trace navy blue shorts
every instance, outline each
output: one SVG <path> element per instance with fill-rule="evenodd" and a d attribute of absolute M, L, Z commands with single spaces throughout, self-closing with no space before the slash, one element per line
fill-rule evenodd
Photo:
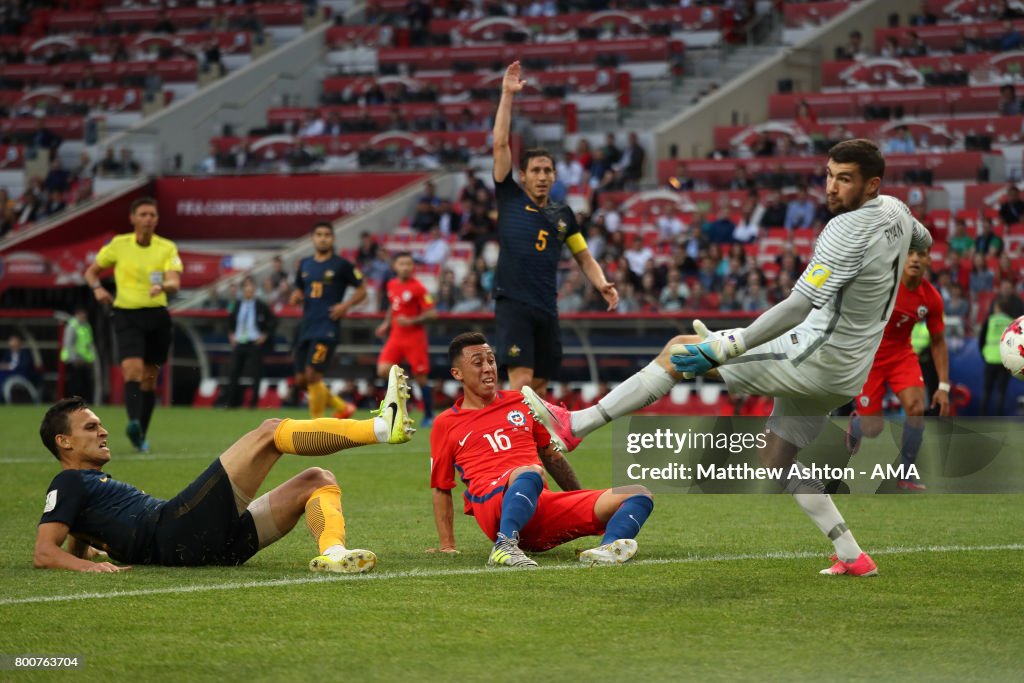
<path fill-rule="evenodd" d="M 238 513 L 232 485 L 218 457 L 194 482 L 164 504 L 155 534 L 161 565 L 171 566 L 241 565 L 259 550 L 259 538 L 250 512 Z"/>
<path fill-rule="evenodd" d="M 563 352 L 558 318 L 542 310 L 508 298 L 500 298 L 496 301 L 495 310 L 496 335 L 495 343 L 496 357 L 499 367 L 528 367 L 533 369 L 535 378 L 556 380 L 561 365 Z"/>

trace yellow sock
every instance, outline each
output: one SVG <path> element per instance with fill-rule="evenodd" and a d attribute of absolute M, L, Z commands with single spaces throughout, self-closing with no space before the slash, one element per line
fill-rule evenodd
<path fill-rule="evenodd" d="M 274 439 L 276 446 L 281 453 L 293 453 L 299 455 L 325 455 L 349 448 L 378 443 L 374 428 L 374 419 L 358 420 L 340 420 L 332 418 L 320 418 L 312 420 L 299 420 L 285 419 L 281 421 L 275 430 Z"/>
<path fill-rule="evenodd" d="M 309 398 L 309 409 L 311 417 L 314 419 L 320 418 L 324 416 L 327 402 L 328 390 L 326 386 L 322 381 L 308 386 L 307 390 Z"/>
<path fill-rule="evenodd" d="M 348 405 L 343 399 L 329 391 L 327 392 L 327 404 L 335 413 L 344 413 Z"/>
<path fill-rule="evenodd" d="M 337 485 L 327 485 L 314 491 L 305 505 L 305 517 L 307 525 L 318 545 L 320 553 L 324 553 L 330 547 L 345 544 L 345 523 L 341 505 L 341 491 Z"/>

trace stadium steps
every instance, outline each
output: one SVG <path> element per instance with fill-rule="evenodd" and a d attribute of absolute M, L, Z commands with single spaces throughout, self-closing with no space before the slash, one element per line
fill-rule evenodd
<path fill-rule="evenodd" d="M 648 87 L 645 92 L 635 93 L 634 101 L 644 103 L 625 114 L 624 121 L 629 127 L 639 130 L 651 130 L 660 123 L 675 116 L 681 111 L 692 105 L 707 88 L 714 84 L 721 86 L 748 71 L 754 66 L 781 50 L 781 45 L 739 47 L 721 59 L 719 51 L 710 50 L 691 53 L 687 58 L 688 73 L 694 74 L 685 78 L 681 87 L 662 90 Z"/>

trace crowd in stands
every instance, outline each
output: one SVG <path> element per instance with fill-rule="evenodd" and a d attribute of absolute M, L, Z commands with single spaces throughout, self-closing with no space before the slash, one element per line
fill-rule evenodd
<path fill-rule="evenodd" d="M 40 220 L 51 218 L 70 208 L 92 199 L 95 178 L 128 177 L 138 175 L 140 168 L 130 148 L 122 148 L 119 152 L 110 147 L 105 150 L 103 157 L 94 163 L 87 153 L 83 152 L 77 164 L 71 168 L 66 168 L 60 158 L 54 154 L 45 177 L 32 177 L 19 197 L 12 197 L 6 188 L 0 187 L 0 238 Z"/>

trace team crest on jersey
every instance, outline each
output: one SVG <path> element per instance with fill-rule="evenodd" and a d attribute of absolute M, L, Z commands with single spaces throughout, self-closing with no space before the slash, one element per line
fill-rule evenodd
<path fill-rule="evenodd" d="M 804 279 L 809 284 L 817 289 L 821 288 L 832 274 L 832 272 L 827 266 L 820 264 L 813 264 L 808 270 L 808 272 Z"/>
<path fill-rule="evenodd" d="M 557 235 L 559 240 L 564 241 L 567 229 L 567 226 L 563 218 L 558 220 L 557 227 Z"/>
<path fill-rule="evenodd" d="M 929 310 L 926 306 L 922 305 L 917 308 L 917 314 L 918 320 L 923 320 L 927 315 Z"/>
<path fill-rule="evenodd" d="M 333 270 L 327 270 L 324 274 L 324 284 L 332 284 L 335 274 Z"/>
<path fill-rule="evenodd" d="M 862 407 L 868 407 L 870 403 L 870 399 L 869 396 L 863 395 L 862 395 L 859 400 L 859 404 L 860 403 Z"/>
<path fill-rule="evenodd" d="M 516 345 L 512 345 L 509 350 L 509 356 L 514 358 L 519 356 L 521 352 L 521 348 Z"/>
<path fill-rule="evenodd" d="M 525 425 L 525 416 L 521 411 L 517 410 L 513 410 L 508 413 L 507 418 L 510 424 L 515 427 L 521 427 Z"/>
<path fill-rule="evenodd" d="M 401 297 L 403 301 L 408 301 L 412 298 L 412 294 L 409 290 L 405 290 L 404 292 L 403 290 Z"/>

